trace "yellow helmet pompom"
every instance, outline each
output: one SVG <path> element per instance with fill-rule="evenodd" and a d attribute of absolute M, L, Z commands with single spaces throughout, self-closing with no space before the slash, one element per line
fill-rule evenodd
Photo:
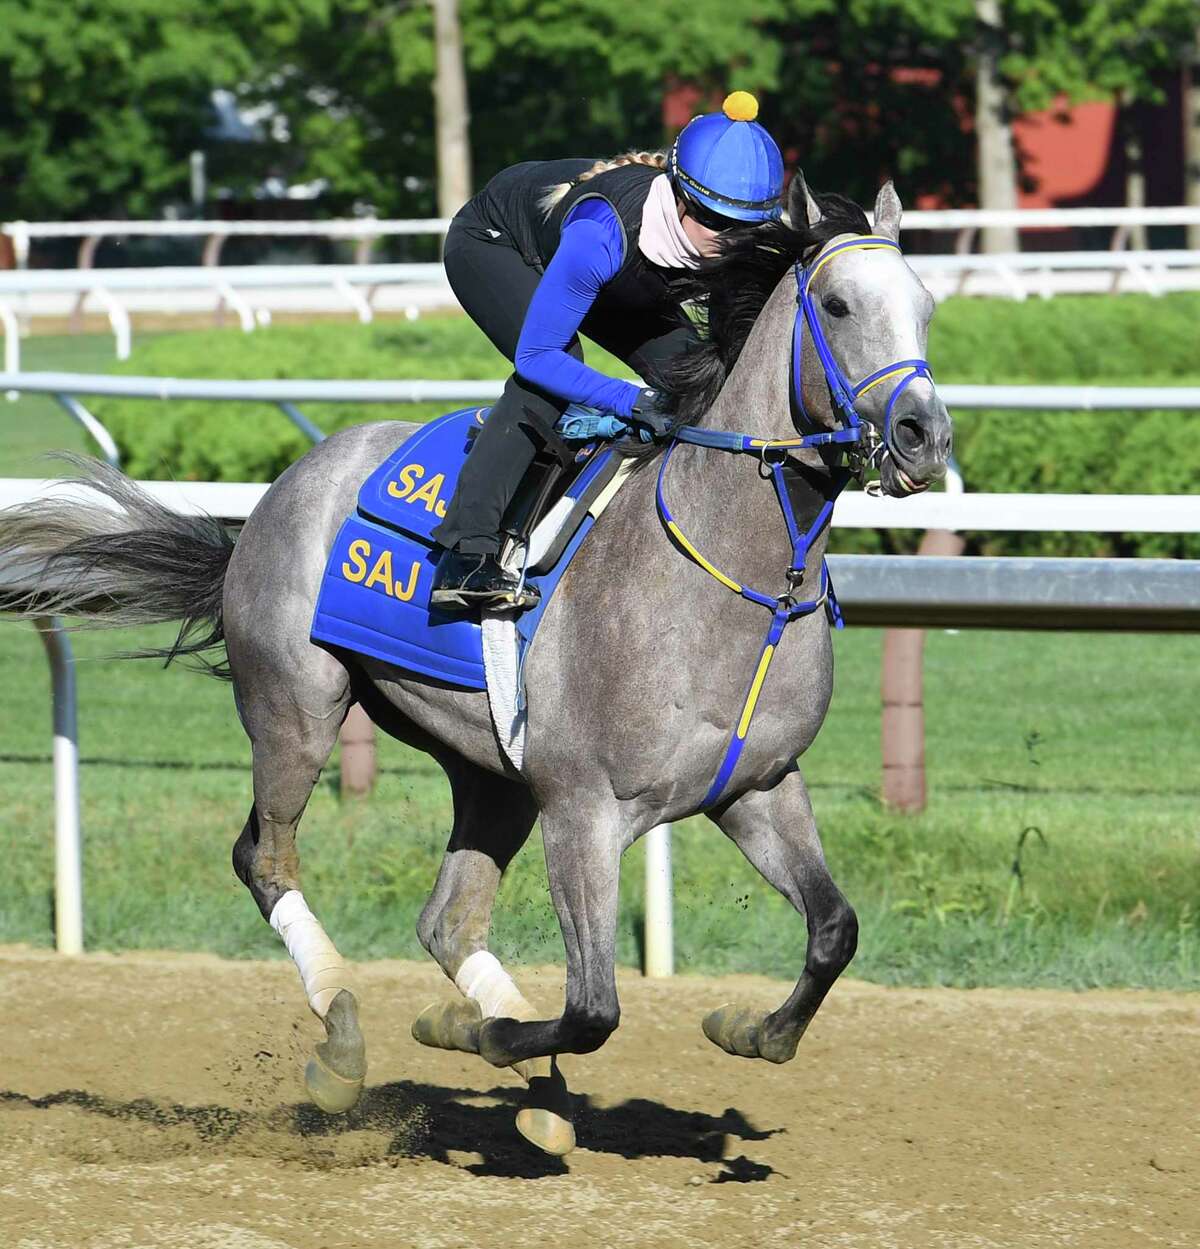
<path fill-rule="evenodd" d="M 723 105 L 723 112 L 729 119 L 737 121 L 753 121 L 757 117 L 759 109 L 757 100 L 751 93 L 739 90 L 731 93 L 725 98 Z"/>

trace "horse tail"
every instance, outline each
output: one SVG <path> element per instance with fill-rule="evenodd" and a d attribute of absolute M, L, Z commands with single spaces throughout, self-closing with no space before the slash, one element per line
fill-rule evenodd
<path fill-rule="evenodd" d="M 223 680 L 231 677 L 223 647 L 222 597 L 225 576 L 235 541 L 221 522 L 206 515 L 182 515 L 157 501 L 117 469 L 87 456 L 64 456 L 80 474 L 63 484 L 75 497 L 45 498 L 0 511 L 0 563 L 6 585 L 0 587 L 0 611 L 25 619 L 59 614 L 74 618 L 76 627 L 122 627 L 181 621 L 178 634 L 171 645 L 121 653 L 121 657 L 163 658 L 168 665 L 176 657 L 189 656 L 204 670 Z M 220 646 L 219 657 L 205 655 Z"/>

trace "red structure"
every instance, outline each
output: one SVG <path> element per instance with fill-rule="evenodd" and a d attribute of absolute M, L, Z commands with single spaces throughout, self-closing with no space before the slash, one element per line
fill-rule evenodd
<path fill-rule="evenodd" d="M 1114 206 L 1125 204 L 1130 147 L 1141 148 L 1147 205 L 1175 205 L 1184 201 L 1184 185 L 1182 76 L 1174 76 L 1162 85 L 1166 98 L 1161 105 L 1137 105 L 1126 111 L 1109 102 L 1088 102 L 1024 115 L 1014 122 L 1013 130 L 1022 169 L 1021 207 Z"/>
<path fill-rule="evenodd" d="M 1064 99 L 1048 110 L 1021 115 L 1012 125 L 1020 170 L 1019 205 L 1024 208 L 1093 206 L 1109 207 L 1126 205 L 1131 156 L 1139 151 L 1146 205 L 1176 205 L 1184 202 L 1184 81 L 1182 72 L 1164 77 L 1162 88 L 1165 98 L 1161 104 L 1140 104 L 1124 110 L 1111 102 L 1085 102 L 1071 105 Z M 662 119 L 667 134 L 676 133 L 693 115 L 719 106 L 719 98 L 692 83 L 672 81 L 663 94 Z M 1081 246 L 1107 246 L 1112 231 L 1091 238 L 1088 231 L 1058 230 L 1026 233 L 1022 246 L 1040 248 L 1071 248 Z M 940 80 L 940 70 L 926 68 L 891 69 L 893 82 L 918 84 L 927 89 Z M 949 92 L 946 109 L 967 132 L 973 126 L 972 111 L 962 96 Z M 927 209 L 951 206 L 937 193 L 914 195 L 914 206 Z M 1165 229 L 1154 230 L 1155 245 L 1177 245 Z M 973 181 L 973 171 L 961 170 L 964 187 Z"/>

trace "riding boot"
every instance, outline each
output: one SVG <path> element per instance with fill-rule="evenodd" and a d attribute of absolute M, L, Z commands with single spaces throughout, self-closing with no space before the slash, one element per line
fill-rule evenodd
<path fill-rule="evenodd" d="M 548 436 L 566 404 L 534 390 L 512 376 L 477 434 L 462 469 L 444 519 L 431 535 L 445 550 L 435 570 L 431 603 L 444 609 L 480 606 L 500 609 L 531 606 L 538 600 L 534 587 L 525 587 L 517 594 L 518 579 L 502 569 L 497 560 L 501 542 L 500 527 L 505 512 L 535 454 L 538 435 Z"/>
<path fill-rule="evenodd" d="M 500 531 L 502 517 L 535 455 L 537 435 L 548 436 L 566 404 L 564 400 L 556 402 L 517 380 L 515 375 L 508 379 L 503 393 L 480 428 L 462 468 L 454 494 L 448 504 L 446 515 L 431 535 L 439 545 L 468 553 L 498 553 L 501 544 Z"/>
<path fill-rule="evenodd" d="M 481 606 L 494 611 L 520 610 L 535 606 L 540 600 L 540 594 L 536 587 L 523 583 L 501 566 L 495 554 L 471 553 L 450 549 L 444 551 L 436 567 L 430 598 L 430 605 L 444 611 L 465 610 Z"/>

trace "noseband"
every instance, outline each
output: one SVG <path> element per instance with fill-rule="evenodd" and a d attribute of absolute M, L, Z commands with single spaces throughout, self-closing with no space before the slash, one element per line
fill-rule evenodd
<path fill-rule="evenodd" d="M 852 250 L 901 250 L 893 240 L 878 236 L 862 236 L 823 248 L 806 267 L 796 264 L 797 306 L 793 329 L 791 396 L 800 415 L 811 426 L 815 425 L 805 408 L 802 395 L 802 358 L 806 328 L 820 360 L 834 411 L 842 417 L 843 427 L 779 439 L 765 439 L 734 432 L 685 425 L 675 430 L 660 465 L 656 493 L 658 516 L 672 539 L 683 553 L 726 588 L 771 611 L 772 617 L 745 700 L 718 771 L 701 805 L 710 808 L 724 793 L 745 745 L 753 714 L 771 662 L 787 624 L 824 607 L 831 623 L 839 629 L 844 623 L 823 558 L 817 596 L 805 599 L 799 595 L 810 547 L 830 523 L 835 500 L 851 478 L 862 478 L 868 467 L 879 467 L 885 454 L 892 452 L 891 417 L 899 396 L 916 378 L 934 379 L 925 359 L 896 360 L 852 385 L 836 362 L 818 317 L 812 286 L 817 274 L 835 255 Z M 680 442 L 723 451 L 751 453 L 760 460 L 760 473 L 772 481 L 792 546 L 791 561 L 786 573 L 788 589 L 781 595 L 770 595 L 746 586 L 719 570 L 685 536 L 669 510 L 665 496 L 666 473 L 672 453 Z M 844 451 L 846 464 L 832 470 L 831 490 L 807 532 L 799 529 L 784 475 L 790 451 L 836 445 Z M 855 404 L 864 394 L 892 378 L 898 379 L 887 402 L 882 431 L 860 417 Z"/>

